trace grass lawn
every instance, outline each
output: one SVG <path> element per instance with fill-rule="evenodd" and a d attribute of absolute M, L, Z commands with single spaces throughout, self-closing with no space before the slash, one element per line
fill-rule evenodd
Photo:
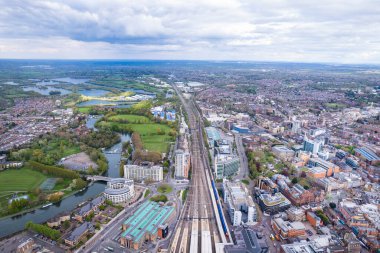
<path fill-rule="evenodd" d="M 166 193 L 164 194 L 172 192 L 172 190 L 173 190 L 171 186 L 167 184 L 163 184 L 161 185 L 157 188 L 157 191 L 160 193 Z"/>
<path fill-rule="evenodd" d="M 164 153 L 168 151 L 169 143 L 173 141 L 173 137 L 169 136 L 169 134 L 172 129 L 168 126 L 164 124 L 154 123 L 146 123 L 142 124 L 134 123 L 128 123 L 128 124 L 109 121 L 101 121 L 100 124 L 107 127 L 111 127 L 112 125 L 116 125 L 123 126 L 131 128 L 133 132 L 136 132 L 140 134 L 144 149 L 151 151 L 155 151 L 157 152 Z M 143 117 L 140 119 L 145 119 L 149 120 L 148 118 L 141 116 L 129 115 L 136 117 Z M 126 116 L 124 115 L 117 115 L 111 117 Z M 164 133 L 166 134 L 158 134 L 159 132 Z M 134 118 L 137 119 L 139 118 Z"/>
<path fill-rule="evenodd" d="M 72 180 L 70 179 L 66 179 L 68 178 L 64 179 L 63 178 L 62 182 L 57 182 L 55 186 L 52 190 L 54 191 L 58 191 L 62 190 L 66 188 L 71 184 Z"/>
<path fill-rule="evenodd" d="M 345 104 L 339 103 L 325 103 L 325 106 L 329 108 L 336 109 L 345 108 L 346 106 Z"/>
<path fill-rule="evenodd" d="M 91 108 L 92 107 L 78 107 L 77 109 L 80 113 L 89 114 L 89 112 Z"/>
<path fill-rule="evenodd" d="M 136 115 L 125 114 L 122 114 L 118 115 L 112 116 L 108 119 L 111 121 L 125 120 L 129 122 L 130 123 L 151 123 L 150 119 L 144 116 Z"/>
<path fill-rule="evenodd" d="M 43 174 L 39 172 L 26 168 L 20 169 L 10 169 L 0 172 L 0 195 L 7 191 L 29 191 L 35 189 L 48 177 Z"/>

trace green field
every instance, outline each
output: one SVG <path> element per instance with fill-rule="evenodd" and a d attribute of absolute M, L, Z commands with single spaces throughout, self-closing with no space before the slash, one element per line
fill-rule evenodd
<path fill-rule="evenodd" d="M 43 174 L 26 168 L 20 169 L 11 169 L 0 172 L 0 195 L 6 192 L 23 191 L 30 191 L 38 187 L 47 177 Z"/>
<path fill-rule="evenodd" d="M 92 107 L 79 107 L 77 108 L 78 112 L 86 114 L 88 114 L 91 108 Z"/>
<path fill-rule="evenodd" d="M 163 153 L 167 152 L 170 142 L 174 141 L 174 137 L 170 136 L 169 133 L 174 130 L 165 124 L 154 123 L 148 118 L 144 116 L 132 115 L 126 115 L 124 114 L 112 116 L 106 121 L 99 122 L 99 126 L 107 127 L 112 129 L 112 126 L 117 126 L 123 128 L 128 128 L 135 132 L 140 134 L 144 149 L 146 149 L 150 151 L 154 151 L 158 152 Z M 119 120 L 126 120 L 132 122 L 140 122 L 138 123 L 125 123 L 115 122 Z"/>
<path fill-rule="evenodd" d="M 108 119 L 111 121 L 127 121 L 130 123 L 151 123 L 150 119 L 144 116 L 135 115 L 125 114 L 121 114 L 119 115 L 112 116 Z"/>

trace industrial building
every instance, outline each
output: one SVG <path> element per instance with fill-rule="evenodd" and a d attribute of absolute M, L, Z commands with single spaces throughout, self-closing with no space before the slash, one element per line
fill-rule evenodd
<path fill-rule="evenodd" d="M 112 178 L 111 181 L 107 182 L 107 185 L 104 192 L 104 195 L 106 199 L 111 201 L 114 203 L 118 203 L 125 202 L 132 198 L 133 197 L 135 193 L 134 188 L 134 184 L 133 180 L 129 179 L 119 178 Z"/>
<path fill-rule="evenodd" d="M 131 179 L 140 181 L 147 180 L 158 181 L 162 181 L 163 179 L 163 170 L 162 166 L 149 166 L 129 165 L 124 165 L 124 177 L 127 179 Z"/>
<path fill-rule="evenodd" d="M 231 219 L 231 223 L 235 226 L 241 225 L 243 223 L 251 223 L 256 221 L 256 210 L 255 205 L 245 186 L 239 182 L 231 182 L 225 179 L 223 181 L 223 188 L 224 202 L 227 206 L 229 215 Z"/>
<path fill-rule="evenodd" d="M 138 250 L 141 246 L 143 242 L 148 241 L 155 241 L 156 239 L 165 238 L 168 234 L 168 223 L 174 218 L 175 210 L 173 206 L 162 205 L 158 203 L 150 201 L 147 201 L 131 216 L 123 223 L 122 227 L 123 231 L 120 238 L 120 242 L 122 246 L 133 249 Z"/>

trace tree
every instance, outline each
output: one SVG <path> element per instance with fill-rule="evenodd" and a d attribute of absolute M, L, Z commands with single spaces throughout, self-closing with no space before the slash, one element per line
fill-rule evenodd
<path fill-rule="evenodd" d="M 303 178 L 306 178 L 307 176 L 305 171 L 302 171 L 300 176 Z"/>
<path fill-rule="evenodd" d="M 298 182 L 298 178 L 294 177 L 291 182 L 293 183 L 291 184 L 297 184 Z"/>
<path fill-rule="evenodd" d="M 62 226 L 64 229 L 68 229 L 70 226 L 70 221 L 69 220 L 65 220 L 62 224 Z"/>
<path fill-rule="evenodd" d="M 334 202 L 330 202 L 329 204 L 330 208 L 335 209 L 336 208 L 336 204 Z"/>

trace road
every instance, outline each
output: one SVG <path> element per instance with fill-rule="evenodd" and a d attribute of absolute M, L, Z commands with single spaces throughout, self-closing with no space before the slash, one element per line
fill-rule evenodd
<path fill-rule="evenodd" d="M 191 162 L 192 166 L 191 171 L 191 178 L 189 186 L 189 191 L 170 244 L 169 248 L 171 253 L 202 252 L 216 252 L 215 244 L 223 242 L 217 226 L 217 221 L 218 217 L 214 212 L 209 185 L 209 181 L 211 177 L 210 170 L 208 163 L 208 159 L 207 152 L 204 146 L 201 119 L 199 112 L 193 102 L 184 99 L 177 87 L 173 86 L 180 98 L 188 117 L 190 134 L 190 144 Z"/>

